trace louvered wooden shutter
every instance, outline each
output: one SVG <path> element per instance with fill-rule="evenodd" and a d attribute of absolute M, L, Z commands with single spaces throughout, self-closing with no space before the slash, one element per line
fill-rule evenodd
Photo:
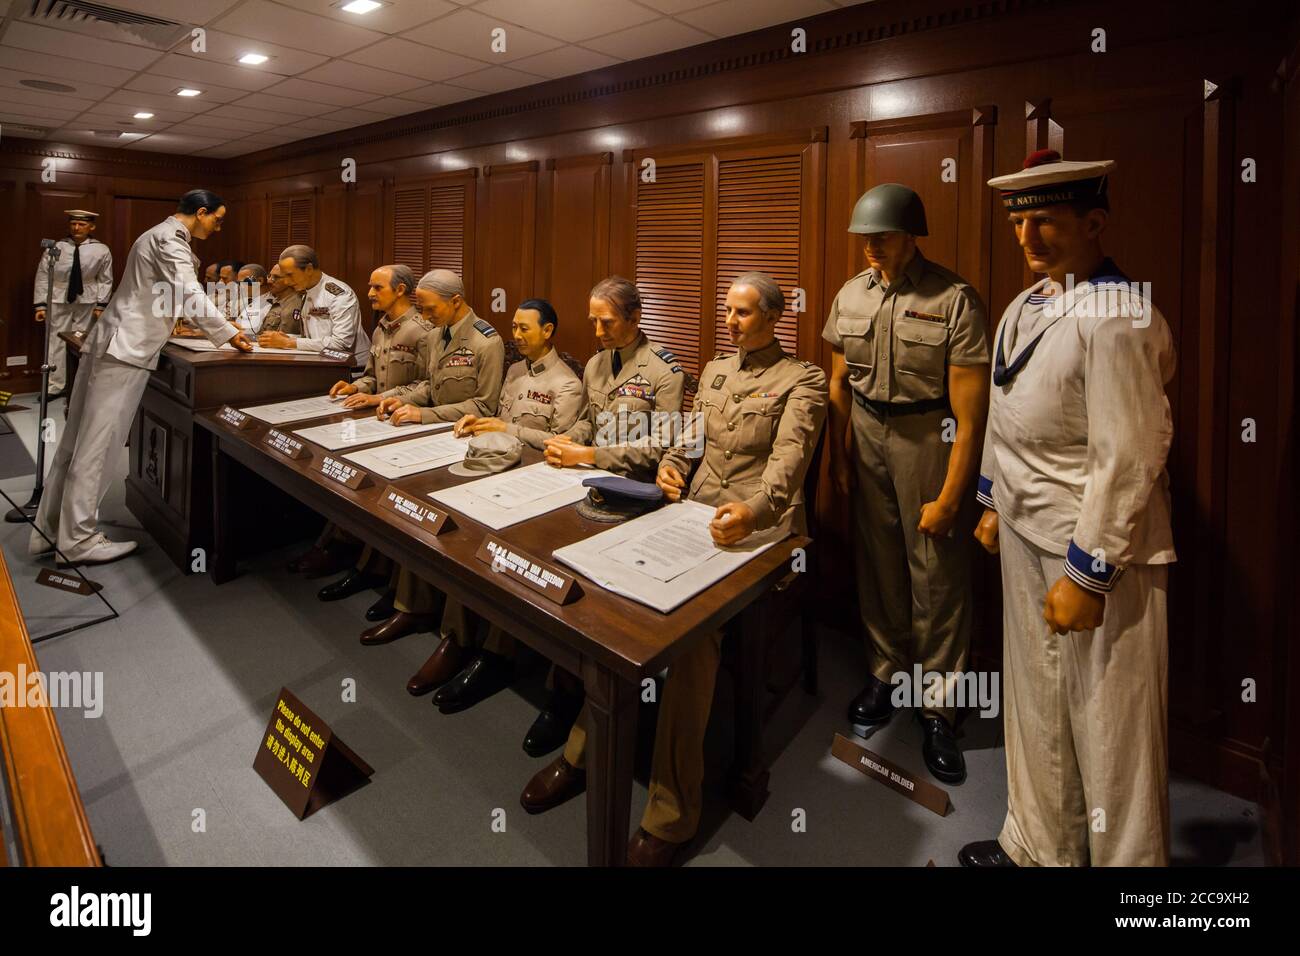
<path fill-rule="evenodd" d="M 314 199 L 311 197 L 291 198 L 290 205 L 289 244 L 296 244 L 313 245 L 313 225 Z"/>
<path fill-rule="evenodd" d="M 636 283 L 643 302 L 641 328 L 652 341 L 671 350 L 679 358 L 681 366 L 697 378 L 700 370 L 700 303 L 703 292 L 704 218 L 704 166 L 700 162 L 671 166 L 659 164 L 654 182 L 638 181 L 635 227 L 636 257 Z"/>
<path fill-rule="evenodd" d="M 395 263 L 408 266 L 419 276 L 426 271 L 426 255 L 425 215 L 427 187 L 398 188 L 394 195 L 393 236 L 394 259 Z"/>
<path fill-rule="evenodd" d="M 269 230 L 269 244 L 270 248 L 268 258 L 278 263 L 278 258 L 281 252 L 291 244 L 289 239 L 290 231 L 290 199 L 272 199 L 270 205 Z"/>
<path fill-rule="evenodd" d="M 734 352 L 725 322 L 725 296 L 733 280 L 746 271 L 763 271 L 776 279 L 786 298 L 786 309 L 777 327 L 777 336 L 788 355 L 795 356 L 797 343 L 797 317 L 793 310 L 795 288 L 799 285 L 801 164 L 799 155 L 723 160 L 718 166 L 718 211 L 716 288 L 717 310 L 715 340 L 718 351 Z"/>
<path fill-rule="evenodd" d="M 431 187 L 429 191 L 428 218 L 428 239 L 426 269 L 442 268 L 451 270 L 463 278 L 465 214 L 465 186 L 461 184 Z"/>

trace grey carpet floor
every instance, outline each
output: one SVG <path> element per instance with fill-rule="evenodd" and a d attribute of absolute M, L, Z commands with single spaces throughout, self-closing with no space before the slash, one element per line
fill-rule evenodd
<path fill-rule="evenodd" d="M 370 593 L 327 606 L 313 596 L 318 585 L 284 572 L 288 549 L 245 563 L 241 577 L 217 589 L 205 575 L 180 575 L 125 509 L 122 480 L 115 480 L 100 513 L 109 536 L 140 540 L 139 555 L 91 571 L 122 617 L 37 646 L 42 670 L 103 673 L 103 716 L 62 708 L 57 716 L 97 840 L 112 865 L 581 865 L 585 860 L 585 807 L 581 799 L 532 818 L 517 803 L 522 785 L 545 762 L 528 757 L 519 746 L 542 695 L 538 666 L 515 687 L 462 714 L 446 716 L 404 692 L 403 683 L 433 648 L 427 634 L 373 649 L 357 643 Z M 767 806 L 752 823 L 726 810 L 721 775 L 730 755 L 731 682 L 721 676 L 709 736 L 705 820 L 689 865 L 952 865 L 962 843 L 995 836 L 1004 815 L 1006 791 L 1000 719 L 968 719 L 962 730 L 970 777 L 950 791 L 954 810 L 941 818 L 857 773 L 829 755 L 833 733 L 848 732 L 842 711 L 863 680 L 861 648 L 841 634 L 821 634 L 820 695 L 790 694 L 768 730 L 767 745 L 774 758 Z M 251 769 L 279 687 L 288 686 L 377 771 L 369 784 L 300 823 Z M 1263 859 L 1257 806 L 1191 780 L 1170 781 L 1175 863 L 1258 866 Z M 100 614 L 98 602 L 35 584 L 40 564 L 26 555 L 27 527 L 5 523 L 0 538 L 30 631 L 37 636 Z M 919 725 L 901 715 L 866 744 L 887 758 L 923 776 Z M 30 454 L 34 450 L 35 412 L 9 416 Z M 27 499 L 29 476 L 0 481 L 11 497 Z M 633 826 L 644 806 L 646 789 L 639 781 L 633 791 Z M 356 683 L 356 703 L 344 703 L 341 687 L 348 678 Z M 115 473 L 127 473 L 124 449 Z"/>

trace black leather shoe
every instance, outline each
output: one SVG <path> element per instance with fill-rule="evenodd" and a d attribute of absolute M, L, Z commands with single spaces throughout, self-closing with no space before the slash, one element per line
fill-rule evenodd
<path fill-rule="evenodd" d="M 944 718 L 937 716 L 920 718 L 925 732 L 923 747 L 923 756 L 926 764 L 933 776 L 946 783 L 961 784 L 967 775 L 964 759 L 957 742 L 953 728 Z"/>
<path fill-rule="evenodd" d="M 444 714 L 452 714 L 465 710 L 508 686 L 513 678 L 513 663 L 507 659 L 487 651 L 481 652 L 459 673 L 435 692 L 432 703 Z"/>
<path fill-rule="evenodd" d="M 894 687 L 880 680 L 873 675 L 869 675 L 867 684 L 863 689 L 850 703 L 848 710 L 848 716 L 851 723 L 872 726 L 884 724 L 893 716 L 894 708 L 891 699 Z"/>
<path fill-rule="evenodd" d="M 341 600 L 376 586 L 380 583 L 376 578 L 353 568 L 344 577 L 321 588 L 318 593 L 319 600 L 327 602 Z"/>
<path fill-rule="evenodd" d="M 554 691 L 528 731 L 523 741 L 523 749 L 529 756 L 542 757 L 564 744 L 581 708 L 582 696 Z"/>
<path fill-rule="evenodd" d="M 395 612 L 393 601 L 395 596 L 394 592 L 388 591 L 377 601 L 368 608 L 364 616 L 367 621 L 378 622 L 389 619 Z"/>
<path fill-rule="evenodd" d="M 966 845 L 958 852 L 958 861 L 962 867 L 1017 867 L 1017 865 L 1004 851 L 997 840 L 989 840 L 974 842 Z"/>

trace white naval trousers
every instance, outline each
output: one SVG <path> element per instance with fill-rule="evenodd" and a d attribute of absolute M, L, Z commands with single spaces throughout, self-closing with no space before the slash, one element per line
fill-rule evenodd
<path fill-rule="evenodd" d="M 999 531 L 1004 611 L 1003 677 L 1008 797 L 1008 812 L 998 840 L 1003 849 L 1019 866 L 1168 866 L 1169 834 L 1167 775 L 1167 565 L 1128 566 L 1107 597 L 1102 627 L 1089 631 L 1054 635 L 1042 617 L 1047 592 L 1063 574 L 1064 558 L 1042 550 L 1001 521 Z"/>
<path fill-rule="evenodd" d="M 49 339 L 47 349 L 46 363 L 52 367 L 49 382 L 50 391 L 63 391 L 66 385 L 68 364 L 66 343 L 58 336 L 60 332 L 72 333 L 89 330 L 96 303 L 56 303 L 46 307 L 46 321 L 49 325 Z"/>
<path fill-rule="evenodd" d="M 85 349 L 81 359 L 61 437 L 47 475 L 36 521 L 38 528 L 54 540 L 63 553 L 74 557 L 97 531 L 99 506 L 113 477 L 110 465 L 115 463 L 146 386 L 151 370 L 129 365 L 106 353 L 95 355 Z"/>

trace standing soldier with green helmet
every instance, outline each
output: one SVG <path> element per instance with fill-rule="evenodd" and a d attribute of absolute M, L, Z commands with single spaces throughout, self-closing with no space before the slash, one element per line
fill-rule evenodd
<path fill-rule="evenodd" d="M 989 358 L 985 308 L 976 291 L 960 276 L 926 259 L 917 248 L 916 237 L 928 235 L 923 201 L 910 187 L 883 183 L 863 194 L 854 209 L 849 232 L 864 235 L 867 269 L 846 282 L 833 302 L 822 336 L 834 346 L 829 390 L 830 418 L 828 439 L 832 477 L 839 493 L 851 497 L 857 540 L 855 551 L 858 596 L 871 659 L 868 684 L 848 706 L 852 724 L 880 727 L 893 715 L 894 674 L 904 673 L 910 687 L 915 668 L 943 676 L 943 700 L 926 693 L 920 717 L 925 731 L 923 755 L 932 775 L 947 783 L 960 783 L 966 768 L 953 728 L 955 690 L 967 661 L 970 627 L 970 534 L 964 526 L 980 456 L 989 396 Z"/>

